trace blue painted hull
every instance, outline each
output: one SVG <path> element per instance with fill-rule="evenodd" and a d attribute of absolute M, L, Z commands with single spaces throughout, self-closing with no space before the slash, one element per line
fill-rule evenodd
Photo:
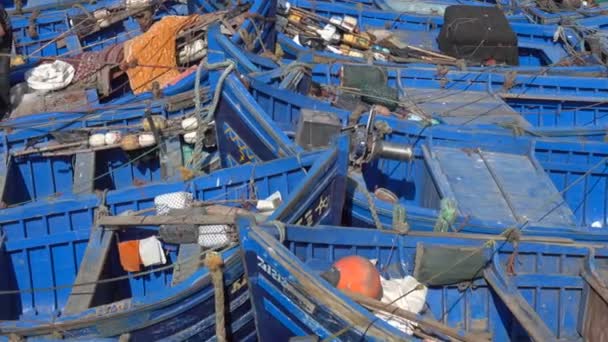
<path fill-rule="evenodd" d="M 602 78 L 572 77 L 555 75 L 547 76 L 515 74 L 511 76 L 498 73 L 457 72 L 451 71 L 444 75 L 438 75 L 436 69 L 415 68 L 387 69 L 387 85 L 396 88 L 403 99 L 419 102 L 428 115 L 432 115 L 446 124 L 474 126 L 484 130 L 496 130 L 498 134 L 512 134 L 513 121 L 521 128 L 521 133 L 536 136 L 596 140 L 603 140 L 608 122 L 608 107 L 602 98 L 608 93 L 608 83 Z M 348 119 L 349 113 L 308 98 L 308 80 L 324 85 L 338 86 L 342 83 L 340 75 L 343 64 L 317 64 L 312 67 L 311 76 L 304 76 L 295 89 L 305 96 L 299 96 L 275 88 L 284 86 L 292 75 L 284 78 L 281 70 L 265 71 L 272 68 L 267 61 L 257 56 L 243 55 L 239 49 L 217 33 L 212 31 L 210 43 L 215 53 L 209 57 L 216 61 L 231 59 L 237 61 L 241 73 L 253 73 L 254 77 L 248 80 L 250 91 L 261 105 L 284 130 L 292 131 L 297 122 L 299 107 L 318 108 L 338 113 L 341 118 Z M 460 114 L 452 114 L 452 108 L 462 109 Z M 435 103 L 426 110 L 425 102 Z M 289 114 L 279 113 L 284 109 L 290 110 Z M 496 124 L 505 121 L 506 127 Z M 495 118 L 495 113 L 499 114 L 500 118 Z"/>
<path fill-rule="evenodd" d="M 381 11 L 370 9 L 358 9 L 354 6 L 335 4 L 311 2 L 307 0 L 292 2 L 292 6 L 300 7 L 325 17 L 350 15 L 358 19 L 358 26 L 363 27 L 400 30 L 408 33 L 416 44 L 420 39 L 422 34 L 425 41 L 424 47 L 431 43 L 431 46 L 436 45 L 435 39 L 443 22 L 442 18 L 436 17 L 408 15 L 398 12 Z M 554 64 L 567 57 L 568 53 L 565 44 L 552 42 L 556 26 L 519 23 L 510 23 L 518 38 L 519 56 L 520 65 L 529 66 L 544 66 Z M 279 34 L 278 39 L 286 56 L 294 59 L 310 50 L 294 43 L 286 36 Z M 565 34 L 569 37 L 568 44 L 576 48 L 580 45 L 581 38 L 574 31 L 569 31 Z M 339 60 L 341 56 L 333 53 L 319 52 L 318 55 L 326 58 Z M 589 64 L 598 64 L 597 60 Z"/>
<path fill-rule="evenodd" d="M 51 337 L 59 329 L 65 339 L 92 339 L 105 338 L 116 339 L 125 333 L 136 339 L 183 341 L 211 340 L 215 337 L 214 292 L 209 272 L 203 267 L 177 284 L 172 285 L 172 269 L 161 268 L 142 277 L 134 273 L 120 282 L 109 282 L 99 288 L 92 306 L 79 313 L 66 314 L 62 312 L 71 293 L 71 288 L 89 241 L 93 224 L 94 213 L 100 204 L 95 196 L 82 196 L 73 200 L 39 204 L 7 210 L 0 214 L 0 227 L 4 236 L 0 261 L 3 276 L 0 282 L 2 291 L 24 291 L 10 294 L 0 292 L 6 305 L 0 311 L 3 321 L 0 325 L 0 332 L 34 339 Z M 128 210 L 140 210 L 152 207 L 154 196 L 175 191 L 192 191 L 195 199 L 209 203 L 237 203 L 253 198 L 264 198 L 279 190 L 282 194 L 284 202 L 268 217 L 269 221 L 337 224 L 341 218 L 344 197 L 347 162 L 345 153 L 346 141 L 342 140 L 336 147 L 328 150 L 262 164 L 242 166 L 217 172 L 186 182 L 157 185 L 108 193 L 105 204 L 113 216 Z M 225 262 L 224 277 L 226 297 L 229 302 L 226 313 L 227 330 L 230 340 L 255 340 L 255 327 L 246 283 L 243 279 L 243 267 L 236 248 L 231 247 L 221 253 Z M 146 226 L 117 233 L 122 240 L 155 235 L 157 231 Z M 115 255 L 109 254 L 103 280 L 124 274 Z M 169 262 L 177 259 L 178 245 L 164 244 Z"/>
<path fill-rule="evenodd" d="M 605 199 L 608 195 L 604 182 L 608 169 L 600 156 L 608 152 L 606 144 L 566 142 L 550 140 L 536 140 L 529 142 L 511 137 L 495 138 L 474 130 L 442 128 L 429 128 L 423 136 L 418 136 L 421 128 L 388 120 L 395 133 L 386 137 L 387 141 L 410 144 L 416 141 L 419 147 L 431 144 L 474 150 L 478 148 L 484 151 L 504 151 L 529 158 L 557 191 L 556 198 L 540 198 L 531 208 L 539 208 L 542 212 L 529 217 L 527 222 L 506 222 L 498 217 L 487 221 L 461 212 L 449 231 L 492 234 L 500 233 L 514 226 L 525 226 L 525 234 L 538 236 L 547 235 L 565 237 L 585 241 L 603 243 L 608 242 L 608 234 L 604 228 L 608 219 L 603 208 Z M 396 204 L 404 207 L 407 214 L 407 219 L 414 227 L 432 232 L 440 214 L 439 203 L 425 202 L 425 198 L 436 196 L 442 198 L 446 196 L 433 185 L 436 176 L 431 176 L 428 166 L 429 161 L 420 148 L 414 161 L 407 163 L 396 163 L 392 161 L 379 161 L 371 164 L 363 171 L 363 178 L 357 178 L 362 186 L 372 192 L 377 188 L 396 189 L 399 199 Z M 355 226 L 376 227 L 371 215 L 369 202 L 361 191 L 351 187 L 347 205 L 351 212 L 345 216 L 346 223 Z M 377 212 L 385 228 L 392 226 L 395 206 L 375 198 Z M 564 204 L 573 211 L 571 222 L 552 221 L 542 216 Z M 470 194 L 479 194 L 480 206 L 483 201 L 484 188 L 472 182 Z M 541 209 L 543 202 L 548 208 Z M 552 205 L 546 203 L 556 200 Z"/>
<path fill-rule="evenodd" d="M 603 165 L 595 166 L 608 151 L 605 144 L 589 142 L 585 143 L 563 141 L 555 139 L 536 139 L 529 137 L 513 137 L 511 131 L 500 134 L 494 129 L 473 126 L 469 127 L 439 125 L 425 128 L 417 123 L 386 117 L 377 117 L 377 120 L 386 121 L 393 131 L 384 138 L 390 142 L 407 145 L 416 144 L 415 154 L 419 157 L 412 162 L 400 162 L 384 160 L 367 165 L 363 172 L 363 177 L 371 193 L 379 186 L 396 192 L 398 204 L 404 206 L 408 220 L 417 223 L 411 225 L 420 229 L 432 230 L 439 214 L 439 201 L 424 204 L 424 195 L 434 192 L 420 149 L 431 139 L 434 143 L 444 146 L 475 148 L 481 147 L 490 151 L 496 148 L 526 158 L 543 170 L 538 174 L 547 174 L 545 180 L 554 186 L 572 212 L 571 222 L 546 221 L 539 225 L 533 221 L 526 224 L 526 234 L 558 236 L 587 241 L 608 242 L 608 234 L 602 229 L 590 228 L 591 225 L 607 225 L 604 207 L 606 196 L 604 181 L 606 171 Z M 257 84 L 254 79 L 247 83 L 253 97 L 248 95 L 245 86 L 235 77 L 226 80 L 223 95 L 223 109 L 217 116 L 218 123 L 230 126 L 231 132 L 228 138 L 218 141 L 221 156 L 232 154 L 231 162 L 270 160 L 289 153 L 297 154 L 300 149 L 292 141 L 302 107 L 334 113 L 346 125 L 351 112 L 333 109 L 329 104 L 302 97 L 290 92 Z M 347 224 L 369 227 L 373 222 L 369 204 L 362 192 L 351 188 L 349 197 L 354 198 L 344 211 Z M 476 233 L 499 234 L 514 224 L 497 218 L 493 220 L 482 220 L 462 215 L 454 225 L 453 229 Z M 393 205 L 374 200 L 380 219 L 385 228 L 390 228 L 393 223 L 394 210 Z M 482 198 L 483 191 L 474 192 Z M 236 143 L 231 137 L 240 137 Z M 365 122 L 367 117 L 363 116 L 360 122 Z M 592 173 L 586 175 L 593 166 Z"/>
<path fill-rule="evenodd" d="M 293 336 L 315 335 L 341 341 L 364 340 L 422 340 L 421 336 L 410 336 L 378 318 L 365 308 L 334 288 L 318 275 L 343 256 L 356 255 L 377 260 L 377 267 L 385 278 L 390 279 L 415 274 L 418 267 L 425 267 L 425 260 L 417 257 L 419 251 L 444 250 L 448 248 L 463 248 L 461 258 L 474 252 L 484 253 L 489 262 L 480 266 L 480 272 L 471 283 L 433 283 L 433 277 L 426 281 L 428 292 L 423 316 L 453 330 L 458 335 L 475 340 L 484 336 L 497 341 L 537 339 L 541 340 L 576 339 L 594 336 L 589 329 L 578 329 L 586 324 L 601 330 L 601 324 L 597 320 L 587 321 L 594 314 L 605 314 L 608 307 L 606 292 L 591 299 L 589 288 L 602 277 L 593 271 L 605 262 L 607 256 L 605 248 L 592 250 L 584 246 L 569 246 L 549 242 L 520 240 L 515 248 L 507 241 L 493 241 L 487 236 L 463 235 L 428 235 L 420 234 L 400 235 L 372 230 L 363 230 L 325 226 L 315 230 L 294 226 L 286 226 L 284 242 L 276 240 L 277 232 L 269 227 L 241 219 L 239 226 L 243 253 L 261 339 L 274 338 L 284 340 Z M 438 330 L 419 323 L 427 335 L 445 337 Z M 443 271 L 456 266 L 461 259 L 446 259 Z M 515 258 L 515 268 L 510 272 L 505 268 L 511 258 Z M 552 262 L 558 257 L 560 266 Z"/>
<path fill-rule="evenodd" d="M 75 175 L 79 173 L 76 166 L 77 153 L 56 156 L 42 153 L 35 153 L 18 157 L 9 155 L 31 147 L 32 141 L 36 142 L 36 147 L 45 147 L 51 145 L 57 141 L 53 133 L 94 127 L 99 133 L 116 128 L 124 133 L 134 131 L 130 126 L 141 124 L 145 111 L 150 111 L 152 115 L 160 115 L 169 119 L 178 119 L 193 111 L 194 105 L 192 101 L 185 101 L 183 96 L 194 98 L 194 88 L 198 80 L 203 85 L 202 105 L 208 104 L 208 85 L 212 82 L 217 85 L 217 80 L 209 80 L 206 70 L 197 81 L 195 72 L 173 85 L 163 89 L 163 96 L 158 100 L 149 92 L 137 95 L 128 94 L 107 103 L 96 103 L 95 99 L 91 101 L 92 111 L 89 107 L 81 112 L 75 111 L 67 113 L 40 113 L 12 119 L 7 122 L 13 129 L 5 135 L 0 144 L 3 154 L 8 161 L 5 167 L 0 168 L 0 176 L 12 180 L 0 186 L 4 205 L 12 206 L 48 198 L 56 200 L 68 196 L 106 189 L 115 190 L 139 184 L 143 185 L 163 180 L 174 180 L 178 175 L 178 167 L 188 165 L 189 153 L 193 146 L 184 143 L 179 135 L 172 136 L 172 144 L 177 157 L 170 161 L 170 166 L 163 165 L 158 151 L 146 150 L 136 156 L 126 154 L 119 148 L 94 152 L 94 179 L 87 182 L 79 181 Z M 255 14 L 272 14 L 274 2 L 255 1 L 249 12 Z M 254 30 L 251 19 L 247 19 L 241 28 L 246 32 Z M 243 42 L 239 34 L 232 36 L 231 41 L 235 46 Z M 88 185 L 92 180 L 93 186 Z"/>
<path fill-rule="evenodd" d="M 80 38 L 75 34 L 68 35 L 59 42 L 52 40 L 67 30 L 67 16 L 64 12 L 56 16 L 50 15 L 50 19 L 45 19 L 50 27 L 48 37 L 35 43 L 27 42 L 28 53 L 39 50 L 38 47 L 47 45 L 47 41 L 53 42 L 38 52 L 44 56 L 71 55 L 79 52 L 83 49 L 89 51 L 98 51 L 114 44 L 123 42 L 139 33 L 139 26 L 135 20 L 131 18 L 125 19 L 122 25 L 115 25 L 84 38 Z M 93 91 L 89 91 L 86 108 L 78 108 L 71 111 L 91 112 L 93 110 L 103 110 L 154 99 L 153 95 L 149 91 L 135 96 L 128 87 L 122 87 L 102 99 Z M 156 14 L 157 19 L 167 15 L 186 15 L 192 13 L 206 13 L 222 9 L 222 4 L 214 2 L 190 2 L 186 5 L 177 3 Z M 249 12 L 253 17 L 257 15 L 265 16 L 273 16 L 275 1 L 251 1 Z M 186 77 L 190 83 L 179 81 L 177 85 L 165 88 L 162 93 L 164 97 L 174 95 L 176 91 L 186 83 L 191 91 L 194 75 L 192 74 Z M 258 28 L 262 33 L 262 41 L 269 46 L 274 45 L 274 37 L 269 35 L 269 23 L 258 23 Z M 13 70 L 11 77 L 13 83 L 22 82 L 26 70 L 32 65 L 24 65 Z M 254 33 L 253 19 L 246 19 L 240 28 L 241 32 Z M 43 119 L 37 115 L 27 115 L 29 116 L 15 119 L 15 123 Z M 236 46 L 245 44 L 239 33 L 235 33 L 230 39 Z M 27 21 L 22 21 L 18 30 L 21 37 L 26 35 Z M 257 51 L 261 48 L 259 41 L 255 41 L 249 48 L 253 51 Z M 206 81 L 206 71 L 202 73 L 201 82 L 206 85 L 210 84 Z M 66 44 L 61 43 L 65 40 Z"/>

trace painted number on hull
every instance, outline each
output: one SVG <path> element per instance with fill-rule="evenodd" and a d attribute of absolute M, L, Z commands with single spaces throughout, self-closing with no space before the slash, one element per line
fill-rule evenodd
<path fill-rule="evenodd" d="M 231 127 L 224 123 L 224 133 L 226 137 L 236 145 L 239 162 L 241 164 L 252 162 L 256 162 L 257 160 L 256 156 L 250 148 L 246 144 L 236 133 Z"/>
<path fill-rule="evenodd" d="M 230 293 L 233 294 L 234 294 L 238 291 L 243 287 L 247 285 L 247 281 L 246 278 L 243 277 L 236 280 L 235 281 L 232 285 L 230 289 Z"/>
<path fill-rule="evenodd" d="M 330 197 L 329 193 L 325 194 L 324 192 L 317 200 L 295 223 L 297 225 L 311 226 L 317 223 L 322 216 L 329 210 L 330 206 Z"/>
<path fill-rule="evenodd" d="M 276 269 L 273 268 L 263 259 L 259 256 L 257 256 L 257 262 L 258 260 L 257 266 L 270 276 L 270 277 L 276 281 L 284 287 L 288 284 L 284 277 L 281 276 Z"/>
<path fill-rule="evenodd" d="M 120 301 L 110 304 L 101 306 L 96 309 L 96 315 L 99 316 L 104 316 L 113 314 L 125 311 L 131 308 L 131 302 L 130 298 L 125 300 Z"/>

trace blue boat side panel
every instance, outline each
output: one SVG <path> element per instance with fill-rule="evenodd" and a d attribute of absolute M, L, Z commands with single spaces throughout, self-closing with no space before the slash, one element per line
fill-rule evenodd
<path fill-rule="evenodd" d="M 284 203 L 270 219 L 285 222 L 292 222 L 296 224 L 310 226 L 318 224 L 339 224 L 342 219 L 342 213 L 345 197 L 346 178 L 349 162 L 347 157 L 348 145 L 348 139 L 342 135 L 336 142 L 336 147 L 324 152 L 319 160 L 308 172 L 305 180 L 300 182 L 294 179 L 294 184 L 298 184 L 298 188 L 292 191 Z"/>
<path fill-rule="evenodd" d="M 483 271 L 484 277 L 493 291 L 502 301 L 505 305 L 521 324 L 529 335 L 536 341 L 553 341 L 557 340 L 556 336 L 549 329 L 546 324 L 535 311 L 533 307 L 530 306 L 529 302 L 524 299 L 510 279 L 506 275 L 497 261 L 498 257 L 494 256 L 492 264 Z M 555 307 L 550 311 L 559 312 L 559 308 Z"/>
<path fill-rule="evenodd" d="M 574 148 L 566 142 L 560 144 L 536 142 L 535 155 L 557 188 L 563 192 L 563 198 L 576 216 L 576 221 L 579 226 L 585 226 L 606 227 L 608 211 L 607 191 L 608 187 L 608 151 L 604 147 L 604 143 L 592 148 L 591 145 L 586 145 L 582 148 Z"/>
<path fill-rule="evenodd" d="M 464 91 L 445 89 L 436 89 L 404 88 L 403 90 L 408 94 L 405 98 L 405 100 L 416 102 L 415 108 L 422 108 L 428 115 L 437 116 L 447 124 L 458 125 L 501 124 L 503 123 L 514 124 L 525 129 L 532 127 L 522 116 L 497 96 L 486 92 Z"/>
<path fill-rule="evenodd" d="M 434 177 L 443 180 L 437 182 L 445 195 L 453 196 L 462 215 L 467 215 L 484 220 L 495 220 L 501 223 L 512 224 L 521 224 L 527 221 L 538 223 L 544 226 L 575 226 L 574 216 L 568 207 L 564 204 L 561 196 L 543 170 L 538 170 L 529 156 L 525 155 L 462 149 L 434 146 L 427 158 L 427 163 L 431 164 Z"/>
<path fill-rule="evenodd" d="M 291 92 L 282 91 L 261 82 L 255 79 L 250 79 L 250 91 L 258 103 L 281 129 L 286 132 L 294 134 L 303 108 L 330 112 L 338 117 L 345 126 L 348 122 L 350 112 L 336 108 L 325 102 L 317 101 L 306 96 Z"/>

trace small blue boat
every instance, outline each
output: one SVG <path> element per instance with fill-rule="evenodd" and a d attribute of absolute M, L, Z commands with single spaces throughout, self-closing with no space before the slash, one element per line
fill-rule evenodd
<path fill-rule="evenodd" d="M 175 84 L 164 89 L 160 98 L 150 92 L 137 95 L 127 95 L 113 101 L 112 105 L 100 104 L 98 110 L 77 111 L 62 113 L 42 113 L 16 118 L 4 123 L 10 130 L 5 131 L 1 146 L 5 161 L 0 168 L 0 191 L 4 206 L 12 206 L 47 198 L 57 200 L 63 197 L 107 189 L 112 190 L 164 180 L 174 180 L 180 177 L 180 166 L 188 167 L 195 143 L 186 143 L 183 137 L 184 132 L 179 121 L 197 111 L 196 96 L 197 83 L 210 84 L 206 72 L 199 76 L 195 73 L 191 73 Z M 160 133 L 155 146 L 135 153 L 125 153 L 120 146 L 104 146 L 92 149 L 88 144 L 88 137 L 94 133 L 98 134 L 118 130 L 124 135 L 142 132 L 141 124 L 147 122 L 147 117 L 162 117 L 170 121 L 167 128 Z M 201 106 L 209 106 L 209 87 L 202 86 L 198 88 Z M 272 7 L 267 3 L 256 2 L 251 10 L 265 13 Z M 243 27 L 255 30 L 248 18 Z M 214 136 L 213 125 L 206 125 L 210 136 Z M 240 38 L 234 35 L 231 42 L 239 42 Z M 210 148 L 204 151 L 206 156 L 214 151 Z M 216 144 L 210 139 L 210 147 Z"/>
<path fill-rule="evenodd" d="M 376 214 L 383 227 L 394 226 L 396 210 L 404 209 L 408 222 L 418 222 L 414 226 L 428 231 L 443 230 L 477 233 L 499 233 L 513 227 L 524 227 L 522 234 L 560 236 L 580 240 L 602 242 L 607 241 L 608 234 L 605 228 L 608 222 L 603 203 L 608 194 L 604 186 L 608 165 L 603 157 L 608 153 L 607 144 L 570 142 L 544 139 L 527 140 L 509 137 L 493 138 L 482 131 L 444 128 L 429 128 L 421 137 L 420 128 L 394 120 L 382 118 L 394 132 L 384 136 L 385 141 L 395 144 L 408 144 L 416 146 L 412 160 L 404 162 L 384 159 L 378 159 L 363 166 L 360 172 L 351 172 L 354 182 L 350 185 L 348 206 L 351 210 L 345 223 L 354 226 L 376 227 L 378 223 L 373 218 Z M 444 227 L 441 218 L 452 212 L 454 221 Z M 373 194 L 375 208 L 371 209 L 367 191 Z"/>
<path fill-rule="evenodd" d="M 608 295 L 605 284 L 606 249 L 572 243 L 565 240 L 493 237 L 481 235 L 412 233 L 403 235 L 385 231 L 321 226 L 313 229 L 290 225 L 278 228 L 243 218 L 238 223 L 243 258 L 253 300 L 259 340 L 286 340 L 295 336 L 343 341 L 449 340 L 468 341 L 491 340 L 498 341 L 519 340 L 551 341 L 564 340 L 601 341 L 602 319 L 608 312 Z M 353 255 L 374 260 L 383 279 L 398 281 L 412 275 L 417 286 L 400 287 L 402 295 L 394 301 L 378 300 L 339 291 L 321 276 L 340 258 Z M 415 293 L 422 305 L 420 310 L 396 306 L 394 302 Z M 374 314 L 381 313 L 401 323 L 401 329 Z"/>
<path fill-rule="evenodd" d="M 174 233 L 156 226 L 162 221 L 177 224 L 223 224 L 214 217 L 233 218 L 235 211 L 246 209 L 254 212 L 258 201 L 280 192 L 283 201 L 269 215 L 258 218 L 285 222 L 338 224 L 341 217 L 346 165 L 343 139 L 336 148 L 265 163 L 252 164 L 219 171 L 187 182 L 169 183 L 109 192 L 101 199 L 91 195 L 78 197 L 68 201 L 48 202 L 3 211 L 0 215 L 0 228 L 3 236 L 0 263 L 3 274 L 0 293 L 2 300 L 0 331 L 2 335 L 31 340 L 61 338 L 71 340 L 108 338 L 112 340 L 209 340 L 215 337 L 218 312 L 214 308 L 214 293 L 219 295 L 212 281 L 211 273 L 197 257 L 205 252 L 200 245 L 187 239 L 191 235 Z M 254 340 L 256 330 L 238 249 L 233 243 L 219 250 L 224 263 L 223 273 L 226 310 L 223 315 L 229 340 Z M 118 261 L 117 242 L 150 237 L 160 234 L 169 264 L 145 267 L 142 272 L 126 272 Z M 194 200 L 205 206 L 170 216 L 150 216 L 157 196 L 183 191 L 192 194 Z"/>

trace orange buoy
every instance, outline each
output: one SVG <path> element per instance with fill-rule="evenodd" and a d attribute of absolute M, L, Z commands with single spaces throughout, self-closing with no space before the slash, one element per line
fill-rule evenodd
<path fill-rule="evenodd" d="M 354 255 L 345 257 L 335 262 L 330 270 L 322 274 L 322 277 L 339 289 L 347 290 L 371 298 L 378 300 L 382 298 L 382 288 L 379 273 L 373 264 L 368 259 Z"/>

